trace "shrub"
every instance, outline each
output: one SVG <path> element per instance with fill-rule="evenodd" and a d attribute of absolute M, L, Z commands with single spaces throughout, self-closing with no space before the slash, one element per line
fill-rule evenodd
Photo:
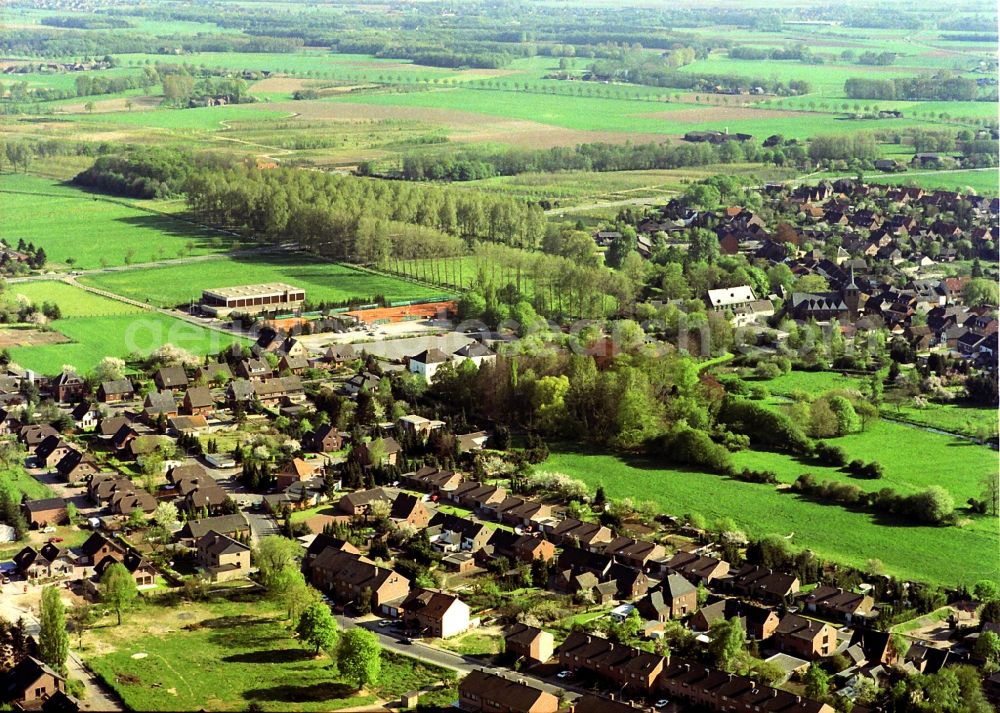
<path fill-rule="evenodd" d="M 768 380 L 776 378 L 782 374 L 782 368 L 776 364 L 771 362 L 762 362 L 757 365 L 754 372 L 756 377 L 764 380 Z"/>
<path fill-rule="evenodd" d="M 842 448 L 822 442 L 817 442 L 814 451 L 816 458 L 825 465 L 836 467 L 842 467 L 847 464 L 846 455 Z"/>
<path fill-rule="evenodd" d="M 715 473 L 728 474 L 732 472 L 733 468 L 731 455 L 725 447 L 714 442 L 706 432 L 686 427 L 682 427 L 656 440 L 653 447 L 655 451 L 673 463 L 696 466 Z"/>
<path fill-rule="evenodd" d="M 732 431 L 748 435 L 752 444 L 780 451 L 808 454 L 812 452 L 812 442 L 786 414 L 771 410 L 758 403 L 744 399 L 728 397 L 725 401 L 719 414 L 719 421 L 727 425 Z"/>

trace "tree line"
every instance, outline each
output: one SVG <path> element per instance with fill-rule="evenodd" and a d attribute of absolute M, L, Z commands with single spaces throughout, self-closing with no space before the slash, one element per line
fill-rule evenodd
<path fill-rule="evenodd" d="M 845 81 L 844 89 L 846 97 L 854 99 L 933 101 L 974 101 L 980 98 L 978 85 L 975 80 L 943 74 L 937 74 L 932 76 L 910 77 L 902 77 L 890 79 L 850 78 Z"/>
<path fill-rule="evenodd" d="M 727 142 L 717 145 L 706 142 L 688 143 L 649 142 L 638 144 L 620 144 L 594 143 L 534 150 L 517 148 L 471 149 L 454 152 L 416 152 L 405 155 L 397 167 L 383 161 L 364 161 L 357 168 L 358 175 L 392 177 L 415 181 L 433 180 L 464 181 L 537 172 L 580 171 L 608 172 L 630 170 L 667 169 L 723 163 L 749 162 L 782 165 L 802 163 L 806 157 L 805 147 L 795 143 L 786 143 L 766 148 L 754 143 Z"/>

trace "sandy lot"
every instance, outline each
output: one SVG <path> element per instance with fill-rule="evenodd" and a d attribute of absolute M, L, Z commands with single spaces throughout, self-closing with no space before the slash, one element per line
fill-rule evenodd
<path fill-rule="evenodd" d="M 32 329 L 0 329 L 0 348 L 7 348 L 21 346 L 35 346 L 68 343 L 70 340 L 59 332 L 51 331 L 43 331 Z"/>
<path fill-rule="evenodd" d="M 128 110 L 127 102 L 131 101 L 132 107 L 131 111 L 151 110 L 157 108 L 163 100 L 163 96 L 133 96 L 135 97 L 109 99 L 93 101 L 93 113 L 99 113 L 120 112 Z M 78 103 L 62 105 L 58 109 L 58 113 L 86 113 L 85 102 Z"/>

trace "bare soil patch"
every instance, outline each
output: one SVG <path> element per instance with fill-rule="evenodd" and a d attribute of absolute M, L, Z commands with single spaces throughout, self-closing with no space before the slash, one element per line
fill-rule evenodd
<path fill-rule="evenodd" d="M 67 343 L 71 341 L 64 335 L 55 331 L 48 331 L 31 328 L 17 329 L 5 328 L 0 330 L 0 348 L 8 348 L 22 346 L 37 346 Z"/>
<path fill-rule="evenodd" d="M 292 92 L 316 84 L 316 80 L 312 80 L 290 77 L 269 77 L 255 82 L 248 88 L 252 92 Z"/>
<path fill-rule="evenodd" d="M 801 117 L 803 113 L 784 110 L 762 109 L 743 107 L 715 106 L 706 106 L 706 107 L 639 114 L 644 118 L 659 119 L 676 122 L 693 123 L 711 121 L 749 120 L 764 119 L 790 118 Z"/>

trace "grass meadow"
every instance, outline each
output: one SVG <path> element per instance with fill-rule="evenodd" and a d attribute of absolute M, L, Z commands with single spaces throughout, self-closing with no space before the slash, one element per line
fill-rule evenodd
<path fill-rule="evenodd" d="M 372 273 L 336 263 L 323 262 L 306 255 L 240 257 L 234 257 L 204 262 L 91 275 L 81 278 L 81 282 L 121 295 L 157 306 L 172 306 L 199 299 L 203 289 L 269 282 L 285 282 L 304 289 L 308 300 L 337 302 L 355 299 L 364 300 L 381 294 L 392 300 L 401 300 L 427 298 L 441 295 L 441 289 L 426 287 L 388 276 Z"/>
<path fill-rule="evenodd" d="M 631 497 L 655 502 L 663 513 L 679 516 L 697 512 L 709 519 L 731 518 L 752 537 L 776 534 L 787 537 L 792 547 L 808 549 L 825 558 L 861 567 L 870 559 L 881 559 L 887 572 L 898 576 L 945 585 L 971 584 L 980 579 L 995 576 L 995 558 L 999 542 L 995 526 L 983 517 L 960 527 L 938 527 L 910 525 L 842 507 L 812 502 L 792 492 L 761 484 L 746 483 L 721 476 L 676 468 L 648 459 L 556 449 L 543 465 L 546 470 L 565 473 L 586 482 L 592 489 L 602 484 L 610 498 Z M 737 460 L 744 466 L 774 467 L 781 455 L 744 452 Z M 932 455 L 922 448 L 924 463 L 935 462 L 934 457 L 959 458 L 942 443 Z M 798 464 L 797 472 L 817 472 L 822 469 Z M 783 479 L 797 466 L 789 464 Z M 882 446 L 895 448 L 895 443 Z"/>
<path fill-rule="evenodd" d="M 384 652 L 380 681 L 370 690 L 360 690 L 342 678 L 327 655 L 316 656 L 291 635 L 283 612 L 254 595 L 233 595 L 227 600 L 169 606 L 144 603 L 117 628 L 112 614 L 84 637 L 87 665 L 117 691 L 131 711 L 177 711 L 207 709 L 223 711 L 245 710 L 248 703 L 258 703 L 265 710 L 300 711 L 330 711 L 367 706 L 454 676 L 448 671 L 410 658 Z"/>
<path fill-rule="evenodd" d="M 85 269 L 153 261 L 159 259 L 201 255 L 219 252 L 227 247 L 232 239 L 184 221 L 153 213 L 56 181 L 24 174 L 2 174 L 0 178 L 0 192 L 4 206 L 3 239 L 14 247 L 22 239 L 45 249 L 50 266 L 66 265 L 68 260 L 73 260 L 73 267 Z"/>

